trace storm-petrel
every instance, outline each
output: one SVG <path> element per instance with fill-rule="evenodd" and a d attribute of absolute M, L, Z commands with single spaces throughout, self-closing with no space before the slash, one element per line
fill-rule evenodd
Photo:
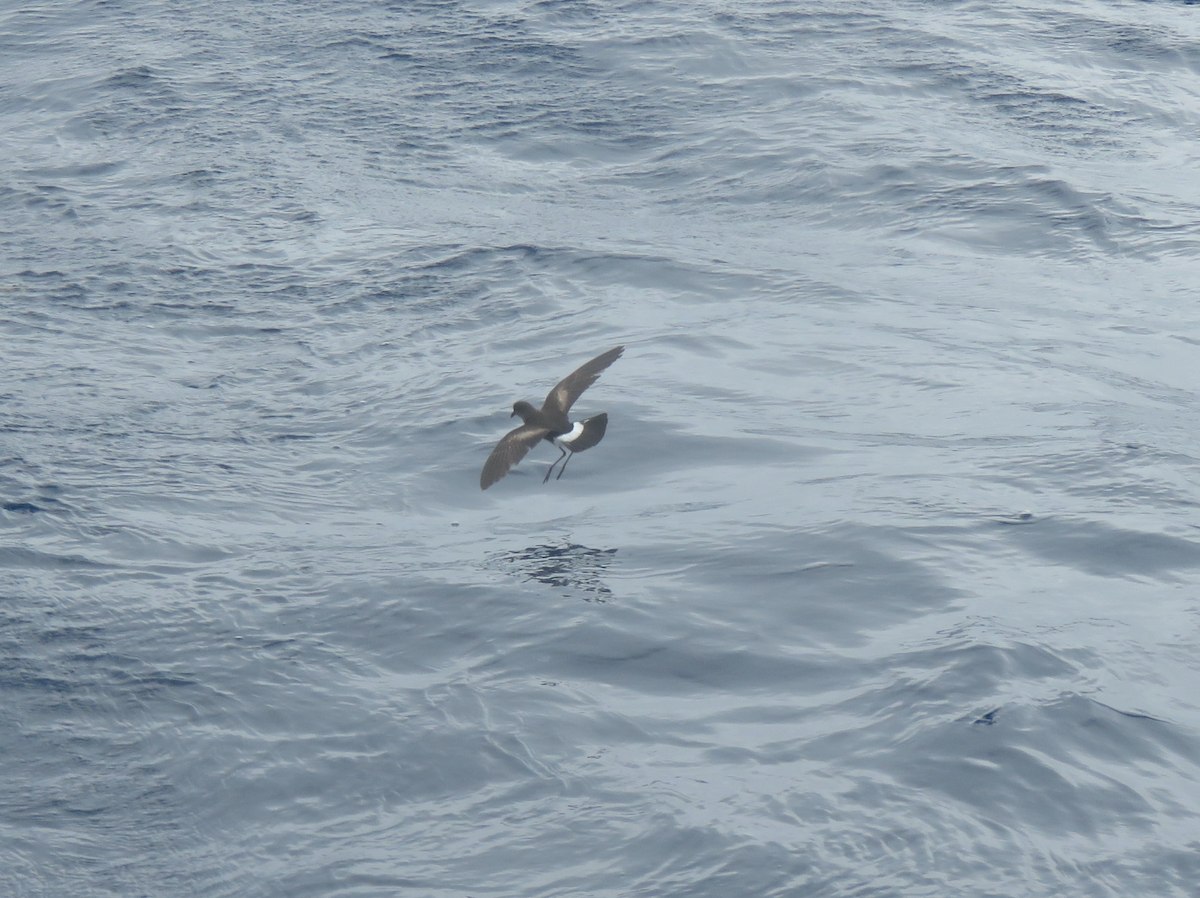
<path fill-rule="evenodd" d="M 542 482 L 547 482 L 555 466 L 564 461 L 556 479 L 561 478 L 571 455 L 593 447 L 603 438 L 607 424 L 607 414 L 603 413 L 579 422 L 571 422 L 568 417 L 569 409 L 582 393 L 597 380 L 602 371 L 623 354 L 624 346 L 618 346 L 587 362 L 557 384 L 549 393 L 540 410 L 525 401 L 514 402 L 512 416 L 520 416 L 524 423 L 504 436 L 495 447 L 483 467 L 480 479 L 481 489 L 485 490 L 502 478 L 543 438 L 563 451 L 551 466 Z"/>

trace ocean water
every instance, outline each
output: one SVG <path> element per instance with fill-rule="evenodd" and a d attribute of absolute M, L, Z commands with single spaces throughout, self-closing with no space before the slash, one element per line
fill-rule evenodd
<path fill-rule="evenodd" d="M 0 894 L 10 898 L 664 896 L 1195 896 L 1200 863 L 1200 17 L 1184 2 L 655 2 L 80 1 L 0 8 Z M 517 399 L 537 400 L 576 365 L 619 343 L 627 351 L 576 404 L 578 414 L 609 413 L 607 438 L 543 486 L 555 450 L 545 445 L 486 493 L 477 478 Z"/>

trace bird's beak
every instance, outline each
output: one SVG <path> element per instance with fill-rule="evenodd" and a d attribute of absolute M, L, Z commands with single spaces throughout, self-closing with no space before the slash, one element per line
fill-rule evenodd
<path fill-rule="evenodd" d="M 510 418 L 513 417 L 514 417 L 518 414 L 517 413 L 515 410 L 510 414 Z"/>

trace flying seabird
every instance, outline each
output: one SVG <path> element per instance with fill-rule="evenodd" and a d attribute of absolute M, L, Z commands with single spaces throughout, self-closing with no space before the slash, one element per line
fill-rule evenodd
<path fill-rule="evenodd" d="M 480 487 L 485 490 L 502 478 L 542 439 L 552 443 L 563 452 L 549 468 L 543 480 L 547 482 L 555 466 L 564 461 L 556 479 L 560 479 L 572 454 L 594 447 L 604 437 L 607 424 L 607 413 L 602 413 L 579 422 L 571 422 L 567 416 L 570 408 L 582 393 L 598 379 L 599 375 L 623 353 L 624 346 L 617 346 L 584 364 L 557 384 L 550 392 L 540 410 L 523 400 L 514 402 L 512 416 L 520 416 L 524 423 L 504 436 L 492 451 L 481 472 Z"/>

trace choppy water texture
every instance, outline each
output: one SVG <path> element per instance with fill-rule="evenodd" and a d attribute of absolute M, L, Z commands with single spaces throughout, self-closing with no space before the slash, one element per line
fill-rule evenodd
<path fill-rule="evenodd" d="M 1200 19 L 1187 3 L 979 2 L 94 2 L 8 6 L 0 15 L 0 759 L 0 893 L 11 898 L 233 896 L 1192 896 L 1200 879 L 1200 303 Z M 606 440 L 543 487 L 548 445 L 484 494 L 478 472 L 517 398 L 536 400 L 579 363 L 621 342 L 628 350 L 575 408 L 611 416 Z"/>

